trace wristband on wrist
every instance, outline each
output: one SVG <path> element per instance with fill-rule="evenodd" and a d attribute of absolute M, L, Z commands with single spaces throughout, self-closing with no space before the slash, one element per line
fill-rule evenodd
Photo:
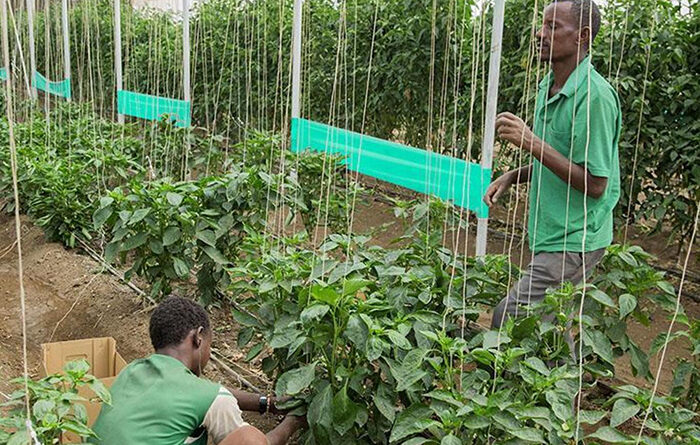
<path fill-rule="evenodd" d="M 268 397 L 265 395 L 261 395 L 259 399 L 259 408 L 258 410 L 260 414 L 265 414 L 269 409 L 269 404 Z"/>

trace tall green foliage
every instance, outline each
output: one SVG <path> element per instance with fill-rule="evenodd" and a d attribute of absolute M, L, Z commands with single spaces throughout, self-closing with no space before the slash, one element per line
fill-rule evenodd
<path fill-rule="evenodd" d="M 490 14 L 473 17 L 472 1 L 434 2 L 427 0 L 354 0 L 339 3 L 327 0 L 305 1 L 303 115 L 312 119 L 472 159 L 478 158 L 491 23 Z M 606 2 L 602 29 L 594 44 L 595 66 L 618 88 L 622 103 L 624 123 L 620 146 L 624 193 L 617 214 L 625 219 L 670 224 L 677 235 L 688 235 L 699 197 L 700 171 L 697 166 L 699 95 L 697 76 L 698 2 L 692 4 L 687 14 L 671 1 L 639 2 L 619 0 Z M 193 113 L 196 124 L 216 129 L 236 141 L 245 140 L 250 129 L 285 130 L 288 124 L 290 48 L 292 3 L 271 0 L 240 3 L 230 0 L 210 0 L 199 5 L 192 19 Z M 181 25 L 163 13 L 144 13 L 122 6 L 125 87 L 141 92 L 181 97 Z M 104 111 L 114 105 L 112 14 L 112 1 L 78 2 L 71 9 L 74 86 L 78 98 L 93 100 Z M 531 114 L 538 75 L 529 58 L 535 0 L 508 0 L 506 7 L 499 109 Z M 505 148 L 496 161 L 496 170 L 513 165 L 516 157 Z M 37 39 L 38 67 L 43 67 L 44 39 Z M 56 38 L 50 51 L 56 65 L 60 51 Z M 647 80 L 644 84 L 647 50 L 651 51 Z M 631 189 L 632 207 L 626 212 Z"/>
<path fill-rule="evenodd" d="M 628 7 L 629 2 L 617 0 L 604 11 L 613 24 L 603 27 L 597 49 L 598 67 L 618 89 L 623 109 L 623 130 L 620 146 L 623 192 L 621 214 L 630 220 L 651 219 L 660 223 L 670 221 L 676 236 L 689 237 L 700 196 L 700 151 L 700 81 L 697 74 L 700 69 L 700 62 L 696 55 L 700 40 L 700 2 L 691 2 L 689 14 L 681 15 L 681 7 L 670 1 L 645 2 Z M 629 214 L 625 214 L 628 201 L 632 190 L 632 207 Z M 647 52 L 649 52 L 648 75 L 644 83 L 647 64 Z"/>

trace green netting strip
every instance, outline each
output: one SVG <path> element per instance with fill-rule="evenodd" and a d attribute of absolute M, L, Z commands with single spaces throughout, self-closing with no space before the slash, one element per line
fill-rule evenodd
<path fill-rule="evenodd" d="M 7 80 L 8 76 L 8 72 L 7 68 L 3 67 L 1 68 L 0 69 L 0 81 L 4 81 Z"/>
<path fill-rule="evenodd" d="M 34 85 L 37 89 L 63 98 L 70 99 L 71 97 L 71 82 L 69 78 L 59 81 L 50 81 L 36 70 L 34 73 Z"/>
<path fill-rule="evenodd" d="M 422 193 L 433 195 L 475 212 L 480 217 L 488 217 L 488 208 L 483 202 L 482 198 L 491 179 L 491 170 L 463 160 L 341 129 L 304 119 L 296 118 L 292 120 L 291 145 L 294 153 L 308 149 L 345 156 L 347 167 L 351 170 Z"/>
<path fill-rule="evenodd" d="M 180 100 L 144 94 L 119 89 L 117 98 L 118 104 L 118 113 L 149 120 L 159 120 L 165 117 L 173 121 L 175 126 L 182 127 L 189 127 L 191 124 L 191 106 L 189 101 Z"/>

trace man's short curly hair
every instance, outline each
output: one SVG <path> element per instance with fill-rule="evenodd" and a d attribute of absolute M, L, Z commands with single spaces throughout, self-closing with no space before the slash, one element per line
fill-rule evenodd
<path fill-rule="evenodd" d="M 198 304 L 191 300 L 176 296 L 170 296 L 161 302 L 154 311 L 150 319 L 149 332 L 152 345 L 157 350 L 168 346 L 179 345 L 187 336 L 191 330 L 201 327 L 206 331 L 210 330 L 210 323 L 209 318 L 205 310 Z"/>
<path fill-rule="evenodd" d="M 579 21 L 580 28 L 590 27 L 591 37 L 591 43 L 595 38 L 600 30 L 601 22 L 601 14 L 598 5 L 592 0 L 554 0 L 553 3 L 572 3 L 572 11 Z"/>

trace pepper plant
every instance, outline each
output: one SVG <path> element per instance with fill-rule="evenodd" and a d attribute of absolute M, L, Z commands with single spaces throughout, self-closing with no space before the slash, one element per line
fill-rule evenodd
<path fill-rule="evenodd" d="M 128 188 L 117 188 L 101 199 L 100 204 L 93 217 L 96 230 L 103 227 L 110 233 L 110 240 L 105 249 L 105 260 L 112 261 L 118 257 L 124 262 L 130 253 L 134 261 L 126 274 L 128 280 L 133 274 L 144 276 L 151 284 L 151 295 L 155 297 L 171 293 L 173 281 L 189 278 L 191 269 L 196 269 L 201 295 L 205 302 L 211 302 L 219 285 L 226 285 L 228 275 L 223 273 L 223 265 L 229 264 L 237 255 L 238 245 L 246 226 L 261 230 L 266 224 L 266 202 L 275 200 L 276 193 L 269 190 L 277 184 L 277 179 L 255 169 L 244 169 L 240 166 L 232 166 L 227 175 L 207 177 L 197 181 L 173 182 L 167 179 L 148 183 L 133 182 Z"/>
<path fill-rule="evenodd" d="M 0 443 L 11 445 L 21 445 L 33 442 L 27 433 L 27 420 L 30 421 L 37 440 L 43 444 L 57 444 L 64 433 L 73 433 L 83 439 L 96 438 L 95 434 L 87 425 L 87 412 L 82 402 L 88 401 L 77 392 L 82 387 L 89 387 L 95 394 L 94 399 L 102 403 L 111 404 L 110 393 L 101 381 L 89 374 L 89 364 L 83 360 L 66 363 L 63 373 L 51 375 L 36 381 L 27 380 L 28 396 L 30 408 L 30 419 L 26 418 L 24 379 L 17 379 L 12 382 L 23 388 L 10 394 L 10 400 L 1 405 L 0 426 Z"/>

